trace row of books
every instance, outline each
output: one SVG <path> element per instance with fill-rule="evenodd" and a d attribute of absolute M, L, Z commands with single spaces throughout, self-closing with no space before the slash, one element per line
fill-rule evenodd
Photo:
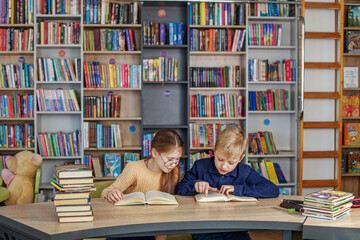
<path fill-rule="evenodd" d="M 121 96 L 115 95 L 104 95 L 102 96 L 84 96 L 84 110 L 85 108 L 84 117 L 87 118 L 116 118 L 120 117 L 121 103 Z"/>
<path fill-rule="evenodd" d="M 144 135 L 143 133 L 142 145 L 142 149 L 143 153 L 141 154 L 145 157 L 150 156 L 152 155 L 151 150 L 151 144 L 153 137 L 154 139 L 155 133 L 145 133 Z"/>
<path fill-rule="evenodd" d="M 81 81 L 81 59 L 77 58 L 74 59 L 74 64 L 71 59 L 62 59 L 42 58 L 37 58 L 38 77 L 38 81 L 43 81 L 47 82 L 56 81 Z"/>
<path fill-rule="evenodd" d="M 270 89 L 266 91 L 249 91 L 249 110 L 252 111 L 288 111 L 290 110 L 289 105 L 289 91 L 284 89 Z"/>
<path fill-rule="evenodd" d="M 100 62 L 96 62 L 84 61 L 84 79 L 86 88 L 141 88 L 141 65 L 115 64 L 100 64 Z"/>
<path fill-rule="evenodd" d="M 237 66 L 233 65 L 234 66 L 216 67 L 194 67 L 190 68 L 191 87 L 229 87 L 231 88 L 236 87 L 240 87 L 241 70 L 241 66 Z"/>
<path fill-rule="evenodd" d="M 0 95 L 0 118 L 33 118 L 34 116 L 34 106 L 33 95 L 26 94 L 22 95 L 18 94 L 14 94 L 10 95 Z"/>
<path fill-rule="evenodd" d="M 13 64 L 7 64 L 9 65 L 1 64 L 0 65 L 0 88 L 30 88 L 34 86 L 34 66 L 23 62 L 19 61 L 19 65 L 17 66 Z"/>
<path fill-rule="evenodd" d="M 248 137 L 249 147 L 248 154 L 251 155 L 275 155 L 278 153 L 272 132 L 268 131 L 263 132 L 249 133 L 249 139 Z"/>
<path fill-rule="evenodd" d="M 79 103 L 78 102 L 75 91 L 74 89 L 44 89 L 40 88 L 36 90 L 36 91 L 38 107 L 39 111 L 80 111 Z"/>
<path fill-rule="evenodd" d="M 208 2 L 203 2 L 199 3 L 195 2 L 189 2 L 189 24 L 192 25 L 245 25 L 245 4 L 226 3 Z"/>
<path fill-rule="evenodd" d="M 135 33 L 133 29 L 129 28 L 130 29 L 111 29 L 97 28 L 93 30 L 84 30 L 84 43 L 83 50 L 86 51 L 133 51 L 137 50 L 136 43 Z"/>
<path fill-rule="evenodd" d="M 218 51 L 237 52 L 241 51 L 245 41 L 246 30 L 242 30 L 236 29 L 237 30 L 229 29 L 189 29 L 190 39 L 190 51 Z"/>
<path fill-rule="evenodd" d="M 82 0 L 53 0 L 51 1 L 38 1 L 36 7 L 36 13 L 39 14 L 53 14 L 51 15 L 59 14 L 63 14 L 80 15 L 81 13 L 82 4 Z"/>
<path fill-rule="evenodd" d="M 191 117 L 239 117 L 243 116 L 243 108 L 242 110 L 243 102 L 243 97 L 240 95 L 229 94 L 229 95 L 225 94 L 207 95 L 200 94 L 190 95 Z"/>
<path fill-rule="evenodd" d="M 220 133 L 221 131 L 230 126 L 238 126 L 234 123 L 226 124 L 206 124 L 190 123 L 190 133 L 191 147 L 214 147 L 217 137 Z"/>
<path fill-rule="evenodd" d="M 200 152 L 199 152 L 191 154 L 190 153 L 189 160 L 189 164 L 190 170 L 194 164 L 195 161 L 200 159 L 209 158 L 213 156 L 214 156 L 214 154 L 213 150 L 208 151 Z"/>
<path fill-rule="evenodd" d="M 112 2 L 108 0 L 97 0 L 93 1 L 89 0 L 84 1 L 83 19 L 84 23 L 89 24 L 139 24 L 139 3 L 137 2 L 128 3 L 116 2 Z"/>
<path fill-rule="evenodd" d="M 342 173 L 346 173 L 344 172 L 351 173 L 360 173 L 360 152 L 356 151 L 355 152 L 351 151 L 352 152 L 342 152 Z"/>
<path fill-rule="evenodd" d="M 159 57 L 158 59 L 143 59 L 143 80 L 146 81 L 178 81 L 178 59 L 176 58 Z"/>
<path fill-rule="evenodd" d="M 342 109 L 342 116 L 345 117 L 359 117 L 360 115 L 360 96 L 358 95 L 350 95 L 348 96 L 343 96 Z"/>
<path fill-rule="evenodd" d="M 34 128 L 32 124 L 26 124 L 28 123 L 24 124 L 15 124 L 11 125 L 1 124 L 0 127 L 0 148 L 30 148 L 34 147 Z"/>
<path fill-rule="evenodd" d="M 350 212 L 352 204 L 351 200 L 355 196 L 351 193 L 333 190 L 321 190 L 316 192 L 312 193 L 306 195 L 304 199 L 303 211 L 302 215 L 307 217 L 311 217 L 330 220 L 334 220 L 340 217 L 345 215 Z"/>
<path fill-rule="evenodd" d="M 57 22 L 45 21 L 41 21 L 37 23 L 38 32 L 37 41 L 38 44 L 50 44 L 54 45 L 63 44 L 80 44 L 81 33 L 81 29 L 80 22 Z"/>
<path fill-rule="evenodd" d="M 92 172 L 86 165 L 77 165 L 74 164 L 70 165 L 57 166 L 55 169 L 55 175 L 51 182 L 54 188 L 54 200 L 55 210 L 58 217 L 58 221 L 61 223 L 66 222 L 86 222 L 93 221 L 93 214 L 91 205 L 90 192 L 96 190 L 93 179 Z"/>
<path fill-rule="evenodd" d="M 249 59 L 248 62 L 249 81 L 296 81 L 296 60 L 292 59 L 286 60 L 279 60 L 273 63 L 269 63 L 268 59 L 263 60 L 259 59 Z"/>
<path fill-rule="evenodd" d="M 81 132 L 78 130 L 68 133 L 59 132 L 55 133 L 41 133 L 37 134 L 38 148 L 40 153 L 43 157 L 66 156 L 81 156 Z"/>
<path fill-rule="evenodd" d="M 0 28 L 0 51 L 33 51 L 34 49 L 34 31 L 32 28 L 28 29 L 19 28 Z"/>
<path fill-rule="evenodd" d="M 248 24 L 249 33 L 248 36 L 248 45 L 251 46 L 280 46 L 281 44 L 281 40 L 282 24 L 263 24 L 255 23 L 253 24 Z"/>
<path fill-rule="evenodd" d="M 83 128 L 84 128 L 83 135 L 84 133 L 84 148 L 122 148 L 121 125 L 119 124 L 112 124 L 109 126 L 105 126 L 102 124 L 94 122 L 84 122 Z"/>
<path fill-rule="evenodd" d="M 33 9 L 33 0 L 0 0 L 0 24 L 29 24 L 33 23 L 34 10 Z"/>
<path fill-rule="evenodd" d="M 262 176 L 269 180 L 275 184 L 283 183 L 287 183 L 286 179 L 283 173 L 279 164 L 275 162 L 270 161 L 264 158 L 265 159 L 261 158 L 257 160 L 259 161 L 249 161 L 249 165 L 257 172 Z"/>
<path fill-rule="evenodd" d="M 150 21 L 144 21 L 143 24 L 144 41 L 144 45 L 181 45 L 185 44 L 185 27 L 184 23 L 180 22 L 169 22 L 167 26 L 166 23 L 161 23 Z"/>
<path fill-rule="evenodd" d="M 99 156 L 88 155 L 84 155 L 84 164 L 85 164 L 90 167 L 89 168 L 94 170 L 94 176 L 97 177 L 118 177 L 121 172 L 121 169 L 126 167 L 126 165 L 130 162 L 135 161 L 139 161 L 140 159 L 140 154 L 138 153 L 124 153 L 123 156 L 123 162 L 124 164 L 122 168 L 121 154 L 104 154 L 103 157 Z"/>
<path fill-rule="evenodd" d="M 352 122 L 354 123 L 344 123 L 343 132 L 344 132 L 343 141 L 344 145 L 349 146 L 360 146 L 360 123 L 356 123 Z"/>
<path fill-rule="evenodd" d="M 250 3 L 249 6 L 249 14 L 250 16 L 273 17 L 294 17 L 295 15 L 295 4 L 285 4 L 265 3 Z M 285 0 L 289 2 L 291 0 Z"/>

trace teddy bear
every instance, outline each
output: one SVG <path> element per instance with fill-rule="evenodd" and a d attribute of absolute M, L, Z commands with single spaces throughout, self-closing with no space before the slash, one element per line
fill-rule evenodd
<path fill-rule="evenodd" d="M 35 154 L 29 151 L 22 151 L 13 156 L 9 156 L 5 159 L 6 165 L 9 169 L 2 169 L 2 177 L 7 186 L 10 193 L 10 197 L 5 201 L 5 205 L 16 205 L 21 204 L 32 203 L 34 198 L 34 186 L 35 176 L 37 169 L 41 164 L 43 160 L 41 155 Z"/>

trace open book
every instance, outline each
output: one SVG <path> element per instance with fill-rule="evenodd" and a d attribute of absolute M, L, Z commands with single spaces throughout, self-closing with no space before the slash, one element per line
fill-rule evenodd
<path fill-rule="evenodd" d="M 136 192 L 124 195 L 124 199 L 121 200 L 113 204 L 116 205 L 120 205 L 118 206 L 127 205 L 138 205 L 149 204 L 160 205 L 164 204 L 169 205 L 173 205 L 178 204 L 177 200 L 176 200 L 175 196 L 172 195 L 168 193 L 157 191 L 149 191 L 145 194 L 141 192 Z"/>
<path fill-rule="evenodd" d="M 203 193 L 195 195 L 195 198 L 197 202 L 221 202 L 225 201 L 225 202 L 229 201 L 248 202 L 258 202 L 258 200 L 257 199 L 253 197 L 241 196 L 231 195 L 227 196 L 224 194 L 216 193 L 218 192 L 209 191 L 207 196 L 206 197 Z"/>

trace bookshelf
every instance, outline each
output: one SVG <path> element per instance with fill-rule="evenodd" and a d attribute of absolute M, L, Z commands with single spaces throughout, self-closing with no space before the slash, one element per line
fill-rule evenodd
<path fill-rule="evenodd" d="M 85 161 L 87 155 L 100 158 L 100 166 L 104 166 L 104 154 L 120 154 L 122 158 L 122 170 L 124 166 L 123 153 L 140 153 L 142 158 L 148 157 L 144 150 L 143 136 L 163 128 L 171 128 L 177 131 L 184 140 L 186 150 L 181 162 L 181 167 L 183 172 L 191 167 L 190 155 L 211 151 L 218 132 L 227 125 L 234 124 L 241 126 L 247 134 L 259 131 L 269 131 L 273 133 L 280 154 L 264 155 L 247 155 L 245 162 L 256 161 L 260 158 L 266 158 L 280 164 L 289 183 L 278 186 L 291 189 L 292 194 L 297 194 L 297 112 L 298 72 L 294 75 L 295 81 L 250 81 L 249 59 L 267 59 L 272 63 L 284 59 L 296 59 L 295 69 L 298 65 L 298 48 L 297 2 L 274 3 L 274 5 L 294 6 L 295 15 L 287 17 L 273 16 L 255 16 L 249 12 L 249 3 L 244 1 L 203 3 L 182 1 L 168 2 L 147 1 L 109 2 L 109 14 L 100 14 L 107 9 L 103 1 L 98 1 L 98 5 L 91 8 L 86 5 L 87 1 L 74 1 L 75 12 L 67 14 L 59 14 L 57 9 L 51 10 L 50 14 L 40 11 L 43 7 L 35 6 L 34 22 L 65 23 L 79 22 L 73 33 L 79 33 L 78 41 L 73 43 L 54 44 L 40 34 L 40 40 L 36 39 L 33 50 L 0 52 L 6 59 L 0 58 L 0 63 L 17 63 L 19 56 L 24 57 L 27 63 L 35 65 L 35 74 L 40 70 L 38 59 L 55 62 L 59 59 L 70 59 L 75 70 L 76 81 L 70 81 L 56 77 L 54 81 L 41 80 L 38 74 L 34 75 L 34 88 L 0 89 L 0 94 L 29 93 L 36 95 L 37 91 L 74 90 L 80 109 L 72 111 L 41 111 L 35 97 L 34 117 L 23 119 L 0 119 L 0 125 L 4 122 L 34 124 L 35 135 L 46 133 L 69 133 L 79 130 L 79 156 L 44 156 L 40 189 L 49 190 L 54 167 L 66 162 Z M 288 91 L 289 97 L 288 109 L 267 111 L 249 110 L 249 91 L 265 91 L 269 89 L 283 89 Z M 251 29 L 249 24 L 269 24 L 282 25 L 280 45 L 270 46 L 249 45 L 248 33 Z M 146 42 L 144 37 L 155 35 L 157 22 L 160 30 L 162 22 L 168 31 L 171 25 L 183 40 L 170 45 L 169 31 L 162 46 Z M 121 145 L 111 146 L 106 142 L 98 144 L 105 137 L 95 137 L 98 133 L 95 127 L 90 130 L 89 126 L 98 126 L 102 129 L 113 125 L 119 126 L 121 134 Z M 211 22 L 201 15 L 205 7 L 224 8 L 229 5 L 229 22 Z M 160 62 L 165 60 L 168 65 L 164 79 L 149 78 L 150 69 L 144 74 L 144 64 L 154 63 L 154 59 Z M 44 23 L 38 24 L 1 25 L 1 28 L 15 27 L 33 29 L 36 37 L 45 27 Z M 200 129 L 212 132 L 212 143 L 194 141 L 195 132 Z M 115 97 L 121 97 L 119 114 L 109 112 L 105 114 L 105 108 L 116 104 L 112 102 Z M 224 101 L 224 110 L 208 108 L 211 101 Z M 29 150 L 40 152 L 41 143 L 36 137 L 33 145 Z M 208 104 L 200 109 L 195 103 L 201 99 Z M 107 177 L 95 177 L 96 181 L 114 179 Z M 12 154 L 19 149 L 0 149 Z M 148 26 L 153 26 L 154 32 L 150 31 Z M 212 33 L 212 49 L 209 38 Z M 123 14 L 128 9 L 127 19 Z M 208 81 L 200 73 L 212 80 Z"/>
<path fill-rule="evenodd" d="M 343 43 L 344 45 L 342 54 L 344 68 L 342 74 L 343 72 L 343 80 L 342 97 L 343 109 L 346 108 L 347 102 L 351 96 L 358 99 L 360 94 L 359 91 L 359 79 L 355 77 L 354 81 L 357 86 L 346 86 L 346 79 L 348 78 L 346 69 L 349 67 L 356 67 L 355 72 L 357 69 L 357 76 L 359 76 L 359 71 L 358 71 L 360 62 L 359 53 L 348 50 L 349 33 L 360 33 L 360 24 L 349 21 L 352 17 L 349 17 L 349 10 L 353 8 L 359 8 L 360 6 L 359 2 L 357 1 L 346 0 L 344 3 L 343 24 Z M 341 149 L 343 155 L 344 161 L 342 165 L 345 163 L 345 167 L 342 171 L 341 178 L 341 189 L 344 191 L 352 192 L 356 195 L 359 195 L 360 191 L 360 182 L 359 173 L 349 173 L 348 166 L 348 158 L 350 152 L 360 152 L 360 146 L 349 146 L 345 144 L 345 136 L 342 136 L 343 142 Z M 343 134 L 345 131 L 345 124 L 354 123 L 359 123 L 360 117 L 356 112 L 350 111 L 345 114 L 344 109 L 342 116 L 343 124 Z M 355 101 L 353 105 L 355 104 L 357 109 L 359 109 L 359 103 Z M 354 18 L 357 17 L 355 13 Z M 349 113 L 351 112 L 355 114 Z"/>
<path fill-rule="evenodd" d="M 34 43 L 31 39 L 34 33 L 34 25 L 32 1 L 24 0 L 19 1 L 18 9 L 28 11 L 19 13 L 6 11 L 14 1 L 1 2 L 4 9 L 1 14 L 0 23 L 0 96 L 2 103 L 0 107 L 1 112 L 0 117 L 1 144 L 0 153 L 1 158 L 7 155 L 11 155 L 15 154 L 19 151 L 26 150 L 34 151 L 34 107 L 33 103 L 34 83 Z M 6 134 L 15 136 L 10 140 L 3 137 Z M 6 41 L 7 36 L 14 39 L 14 42 Z"/>

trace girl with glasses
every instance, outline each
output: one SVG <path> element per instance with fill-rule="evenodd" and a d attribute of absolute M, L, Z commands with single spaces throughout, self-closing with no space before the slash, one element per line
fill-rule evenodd
<path fill-rule="evenodd" d="M 151 144 L 151 148 L 152 158 L 141 160 L 137 162 L 130 162 L 113 184 L 102 191 L 101 197 L 105 198 L 112 203 L 116 202 L 124 198 L 123 192 L 129 193 L 136 192 L 143 192 L 145 195 L 147 191 L 154 190 L 166 192 L 171 194 L 175 194 L 175 188 L 180 179 L 180 171 L 177 166 L 181 157 L 184 153 L 184 142 L 176 131 L 169 129 L 160 129 L 155 135 Z M 152 237 L 132 238 L 115 238 L 118 239 L 155 239 L 153 235 Z M 159 235 L 156 239 L 162 239 Z"/>

